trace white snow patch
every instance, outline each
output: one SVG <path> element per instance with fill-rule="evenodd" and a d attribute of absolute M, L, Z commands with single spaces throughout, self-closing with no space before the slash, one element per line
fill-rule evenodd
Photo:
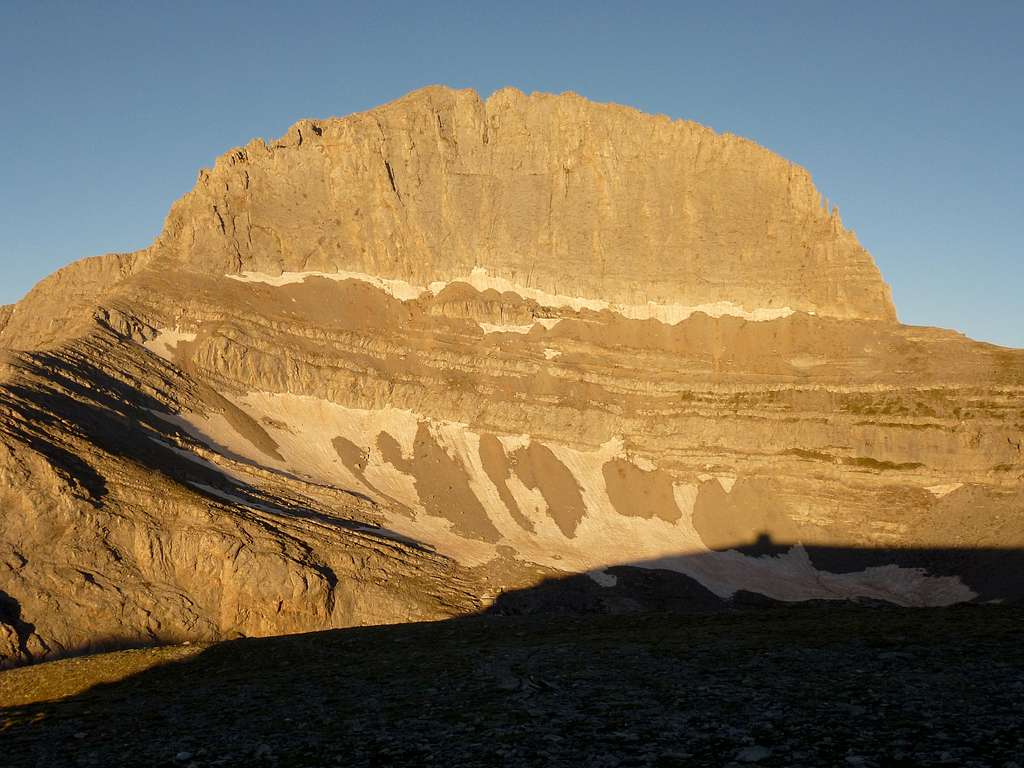
<path fill-rule="evenodd" d="M 254 391 L 235 399 L 235 405 L 261 423 L 277 444 L 283 462 L 264 455 L 242 436 L 219 413 L 207 418 L 193 413 L 185 415 L 193 434 L 206 442 L 261 465 L 345 490 L 358 492 L 384 504 L 386 527 L 397 535 L 432 546 L 440 553 L 469 566 L 480 565 L 493 559 L 497 553 L 493 544 L 461 537 L 453 532 L 451 520 L 427 515 L 417 492 L 415 478 L 397 468 L 384 457 L 378 444 L 378 436 L 386 434 L 396 442 L 403 459 L 412 460 L 416 433 L 422 420 L 410 411 L 390 408 L 371 410 L 347 408 L 319 398 Z M 343 437 L 363 450 L 361 470 L 365 483 L 341 460 L 332 442 L 337 437 Z M 269 425 L 264 416 L 285 424 L 284 430 Z M 389 502 L 405 508 L 413 517 L 396 509 Z M 464 431 L 464 425 L 453 425 L 452 432 Z M 432 434 L 444 444 L 440 436 L 432 428 Z"/>
<path fill-rule="evenodd" d="M 508 325 L 494 324 L 479 322 L 478 324 L 485 334 L 498 333 L 504 333 L 527 334 L 533 329 L 535 323 L 520 325 Z"/>
<path fill-rule="evenodd" d="M 533 322 L 526 324 L 495 324 L 478 322 L 479 327 L 483 330 L 485 334 L 496 333 L 502 332 L 507 333 L 528 334 L 534 327 L 539 325 L 547 330 L 551 329 L 561 321 L 561 318 L 537 318 Z"/>
<path fill-rule="evenodd" d="M 725 301 L 692 306 L 648 302 L 641 304 L 627 304 L 610 302 L 600 299 L 577 297 L 561 294 L 554 294 L 538 289 L 524 286 L 503 278 L 488 274 L 484 267 L 475 267 L 467 278 L 458 281 L 468 283 L 478 290 L 494 289 L 500 292 L 513 292 L 524 298 L 533 300 L 542 306 L 554 308 L 568 308 L 578 311 L 584 309 L 599 311 L 607 309 L 631 319 L 655 319 L 667 324 L 677 324 L 696 312 L 704 312 L 710 316 L 735 315 L 751 320 L 769 320 L 794 314 L 790 308 L 746 310 L 739 305 Z"/>
<path fill-rule="evenodd" d="M 589 571 L 587 574 L 590 578 L 601 586 L 607 588 L 614 587 L 617 583 L 618 577 L 605 571 Z"/>
<path fill-rule="evenodd" d="M 281 508 L 253 501 L 224 491 L 215 487 L 192 481 L 186 481 L 192 486 L 206 493 L 231 503 L 275 514 L 280 514 L 284 512 Z M 388 529 L 372 525 L 358 523 L 347 526 L 352 530 L 374 534 L 381 537 L 411 545 L 421 544 L 415 540 Z"/>
<path fill-rule="evenodd" d="M 167 361 L 173 361 L 177 345 L 182 342 L 191 342 L 197 338 L 197 334 L 193 332 L 187 332 L 176 329 L 159 329 L 157 336 L 144 342 L 143 346 Z"/>
<path fill-rule="evenodd" d="M 225 468 L 186 450 L 180 448 L 152 435 L 147 435 L 148 439 L 181 457 L 220 474 L 237 482 L 251 482 L 242 473 Z M 157 416 L 184 428 L 188 423 L 167 414 L 149 408 L 151 413 Z"/>
<path fill-rule="evenodd" d="M 734 550 L 712 553 L 699 557 L 679 555 L 638 563 L 638 567 L 675 570 L 691 576 L 717 595 L 727 597 L 742 589 L 764 594 L 777 600 L 792 601 L 811 599 L 845 599 L 863 597 L 885 600 L 904 606 L 944 606 L 973 599 L 977 595 L 956 577 L 936 577 L 928 575 L 923 569 L 901 567 L 894 565 L 871 567 L 859 572 L 833 573 L 816 569 L 803 547 L 797 545 L 781 556 L 751 558 Z"/>
<path fill-rule="evenodd" d="M 717 481 L 722 488 L 726 493 L 730 493 L 737 479 L 735 476 L 723 475 L 717 475 L 706 473 L 697 474 L 698 481 L 702 483 L 709 482 L 713 480 Z"/>
<path fill-rule="evenodd" d="M 378 277 L 366 273 L 343 271 L 329 273 L 312 271 L 306 272 L 283 272 L 277 276 L 251 271 L 244 271 L 238 274 L 230 274 L 225 277 L 242 282 L 264 283 L 276 287 L 303 282 L 310 277 L 319 277 L 335 281 L 355 280 L 368 283 L 403 301 L 416 299 L 428 291 L 426 287 L 415 286 L 404 280 Z"/>
<path fill-rule="evenodd" d="M 280 508 L 248 500 L 242 497 L 228 493 L 218 488 L 201 483 L 192 481 L 187 481 L 189 485 L 211 495 L 233 504 L 260 510 L 276 514 L 283 512 Z"/>
<path fill-rule="evenodd" d="M 945 496 L 957 490 L 963 486 L 963 483 L 959 482 L 955 482 L 953 483 L 936 485 L 934 486 L 926 487 L 926 490 L 933 494 L 935 497 L 940 498 Z"/>
<path fill-rule="evenodd" d="M 365 273 L 345 271 L 331 273 L 317 272 L 284 272 L 277 276 L 253 271 L 245 271 L 225 277 L 243 282 L 255 282 L 278 286 L 302 282 L 311 277 L 320 277 L 337 281 L 357 280 L 369 283 L 403 301 L 415 299 L 427 293 L 438 294 L 452 283 L 466 283 L 480 291 L 492 289 L 502 292 L 511 292 L 525 299 L 530 299 L 545 307 L 554 308 L 567 308 L 577 311 L 587 309 L 595 311 L 609 310 L 629 319 L 643 320 L 652 319 L 672 325 L 685 320 L 695 313 L 702 312 L 712 317 L 734 316 L 753 321 L 765 321 L 786 317 L 795 313 L 790 307 L 747 309 L 728 300 L 691 306 L 676 304 L 662 304 L 651 301 L 638 304 L 625 304 L 598 299 L 555 294 L 522 285 L 501 277 L 490 275 L 485 267 L 475 267 L 468 276 L 446 281 L 435 281 L 426 286 L 418 286 L 401 279 L 384 278 Z M 538 321 L 547 328 L 553 327 L 559 318 L 545 318 Z M 511 331 L 524 333 L 529 331 Z"/>
<path fill-rule="evenodd" d="M 635 466 L 644 471 L 649 472 L 656 470 L 657 466 L 654 462 L 644 457 L 638 456 L 633 456 L 629 459 Z"/>
<path fill-rule="evenodd" d="M 415 540 L 388 529 L 369 525 L 356 525 L 351 527 L 356 531 L 372 533 L 379 536 L 404 543 L 418 546 L 422 543 Z"/>
<path fill-rule="evenodd" d="M 827 363 L 827 359 L 823 356 L 802 355 L 791 358 L 788 361 L 791 366 L 802 369 L 810 368 L 820 366 Z"/>
<path fill-rule="evenodd" d="M 672 492 L 681 515 L 676 521 L 621 515 L 610 500 L 602 469 L 610 460 L 626 458 L 623 441 L 619 436 L 591 450 L 544 442 L 571 474 L 580 488 L 585 514 L 569 537 L 564 534 L 549 512 L 547 500 L 540 490 L 528 488 L 513 471 L 504 481 L 520 512 L 532 523 L 533 531 L 526 530 L 516 521 L 482 464 L 479 435 L 461 423 L 428 419 L 410 411 L 386 408 L 372 411 L 350 408 L 310 397 L 252 391 L 235 402 L 259 422 L 267 415 L 288 425 L 285 430 L 268 428 L 285 462 L 269 459 L 234 431 L 222 416 L 210 419 L 188 415 L 196 430 L 245 458 L 343 488 L 355 488 L 384 502 L 386 527 L 471 567 L 494 559 L 498 546 L 508 546 L 521 561 L 578 573 L 599 573 L 614 565 L 673 570 L 688 575 L 722 598 L 742 589 L 761 593 L 778 600 L 834 599 L 866 596 L 906 605 L 945 605 L 974 598 L 974 593 L 956 577 L 933 577 L 921 570 L 888 566 L 840 575 L 817 570 L 801 546 L 777 557 L 749 557 L 736 551 L 711 552 L 703 542 L 691 519 L 700 486 L 676 482 Z M 418 496 L 415 479 L 385 459 L 377 444 L 382 433 L 391 436 L 405 458 L 411 458 L 416 432 L 424 424 L 449 456 L 461 466 L 470 488 L 480 501 L 500 537 L 494 545 L 455 534 L 449 519 L 428 515 Z M 367 488 L 339 458 L 330 441 L 339 435 L 362 449 L 358 471 L 373 488 Z M 498 438 L 508 456 L 533 442 L 528 435 L 505 435 Z M 729 492 L 735 477 L 711 475 Z M 644 469 L 653 464 L 633 458 L 634 463 Z M 412 516 L 389 504 L 389 500 L 409 510 Z"/>

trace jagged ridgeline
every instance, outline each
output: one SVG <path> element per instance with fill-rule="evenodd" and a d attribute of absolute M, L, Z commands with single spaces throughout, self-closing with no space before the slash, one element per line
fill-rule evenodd
<path fill-rule="evenodd" d="M 225 154 L 173 208 L 158 239 L 146 250 L 82 260 L 45 279 L 18 305 L 0 310 L 0 664 L 108 645 L 282 633 L 319 628 L 446 617 L 482 610 L 709 608 L 751 592 L 772 600 L 870 598 L 911 605 L 1019 599 L 1024 589 L 1019 549 L 1024 543 L 1024 353 L 975 342 L 951 331 L 901 326 L 877 267 L 800 167 L 744 139 L 576 96 L 499 91 L 484 101 L 473 92 L 431 87 L 374 110 L 339 119 L 299 121 L 279 142 L 256 141 Z"/>

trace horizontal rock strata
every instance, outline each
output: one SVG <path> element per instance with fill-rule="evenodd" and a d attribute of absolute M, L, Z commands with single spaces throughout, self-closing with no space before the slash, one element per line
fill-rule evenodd
<path fill-rule="evenodd" d="M 0 589 L 0 664 L 106 645 L 260 634 L 449 616 L 479 610 L 501 593 L 565 573 L 586 573 L 620 605 L 643 603 L 622 568 L 639 568 L 706 602 L 754 592 L 775 600 L 866 598 L 911 605 L 1019 599 L 1024 588 L 1015 559 L 1024 546 L 1024 352 L 977 343 L 951 331 L 898 325 L 888 291 L 870 257 L 821 200 L 805 171 L 746 140 L 576 97 L 497 92 L 484 102 L 471 92 L 431 88 L 370 112 L 334 120 L 301 122 L 277 143 L 256 142 L 225 155 L 170 212 L 163 234 L 145 252 L 85 259 L 45 280 L 15 307 L 0 309 Z"/>

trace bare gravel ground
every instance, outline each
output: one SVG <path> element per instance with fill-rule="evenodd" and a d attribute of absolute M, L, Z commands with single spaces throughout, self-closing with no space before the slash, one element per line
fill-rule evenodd
<path fill-rule="evenodd" d="M 483 617 L 439 623 L 353 629 L 297 636 L 131 651 L 61 661 L 0 673 L 0 766 L 48 766 L 617 766 L 1024 766 L 1024 610 L 990 607 L 918 610 L 857 607 L 793 607 L 697 616 L 666 615 Z"/>

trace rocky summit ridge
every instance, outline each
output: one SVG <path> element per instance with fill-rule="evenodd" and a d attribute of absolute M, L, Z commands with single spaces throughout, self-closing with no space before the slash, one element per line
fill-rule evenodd
<path fill-rule="evenodd" d="M 867 598 L 908 605 L 1020 600 L 1024 585 L 1018 560 L 1024 538 L 1024 352 L 975 342 L 951 331 L 902 326 L 877 267 L 801 168 L 745 139 L 569 94 L 476 93 L 432 86 L 376 109 L 339 119 L 300 121 L 277 142 L 254 141 L 221 157 L 172 208 L 158 240 L 141 252 L 84 259 L 48 277 L 0 319 L 0 665 L 109 645 L 219 638 L 445 617 L 481 611 L 703 609 L 755 593 L 769 600 Z"/>
<path fill-rule="evenodd" d="M 586 301 L 631 306 L 635 315 L 651 304 L 678 313 L 694 306 L 731 313 L 806 311 L 834 317 L 896 319 L 890 294 L 870 256 L 822 198 L 805 170 L 745 139 L 615 105 L 593 103 L 574 94 L 548 95 L 503 88 L 484 101 L 474 91 L 429 87 L 379 108 L 340 119 L 301 121 L 271 145 L 259 139 L 219 157 L 212 169 L 201 170 L 196 187 L 172 207 L 162 233 L 150 249 L 78 263 L 50 280 L 83 286 L 84 299 L 144 266 L 209 274 L 354 273 L 426 286 L 470 279 Z M 48 339 L 25 310 L 10 333 L 32 327 L 25 343 Z M 53 296 L 54 288 L 44 280 L 39 292 Z"/>

